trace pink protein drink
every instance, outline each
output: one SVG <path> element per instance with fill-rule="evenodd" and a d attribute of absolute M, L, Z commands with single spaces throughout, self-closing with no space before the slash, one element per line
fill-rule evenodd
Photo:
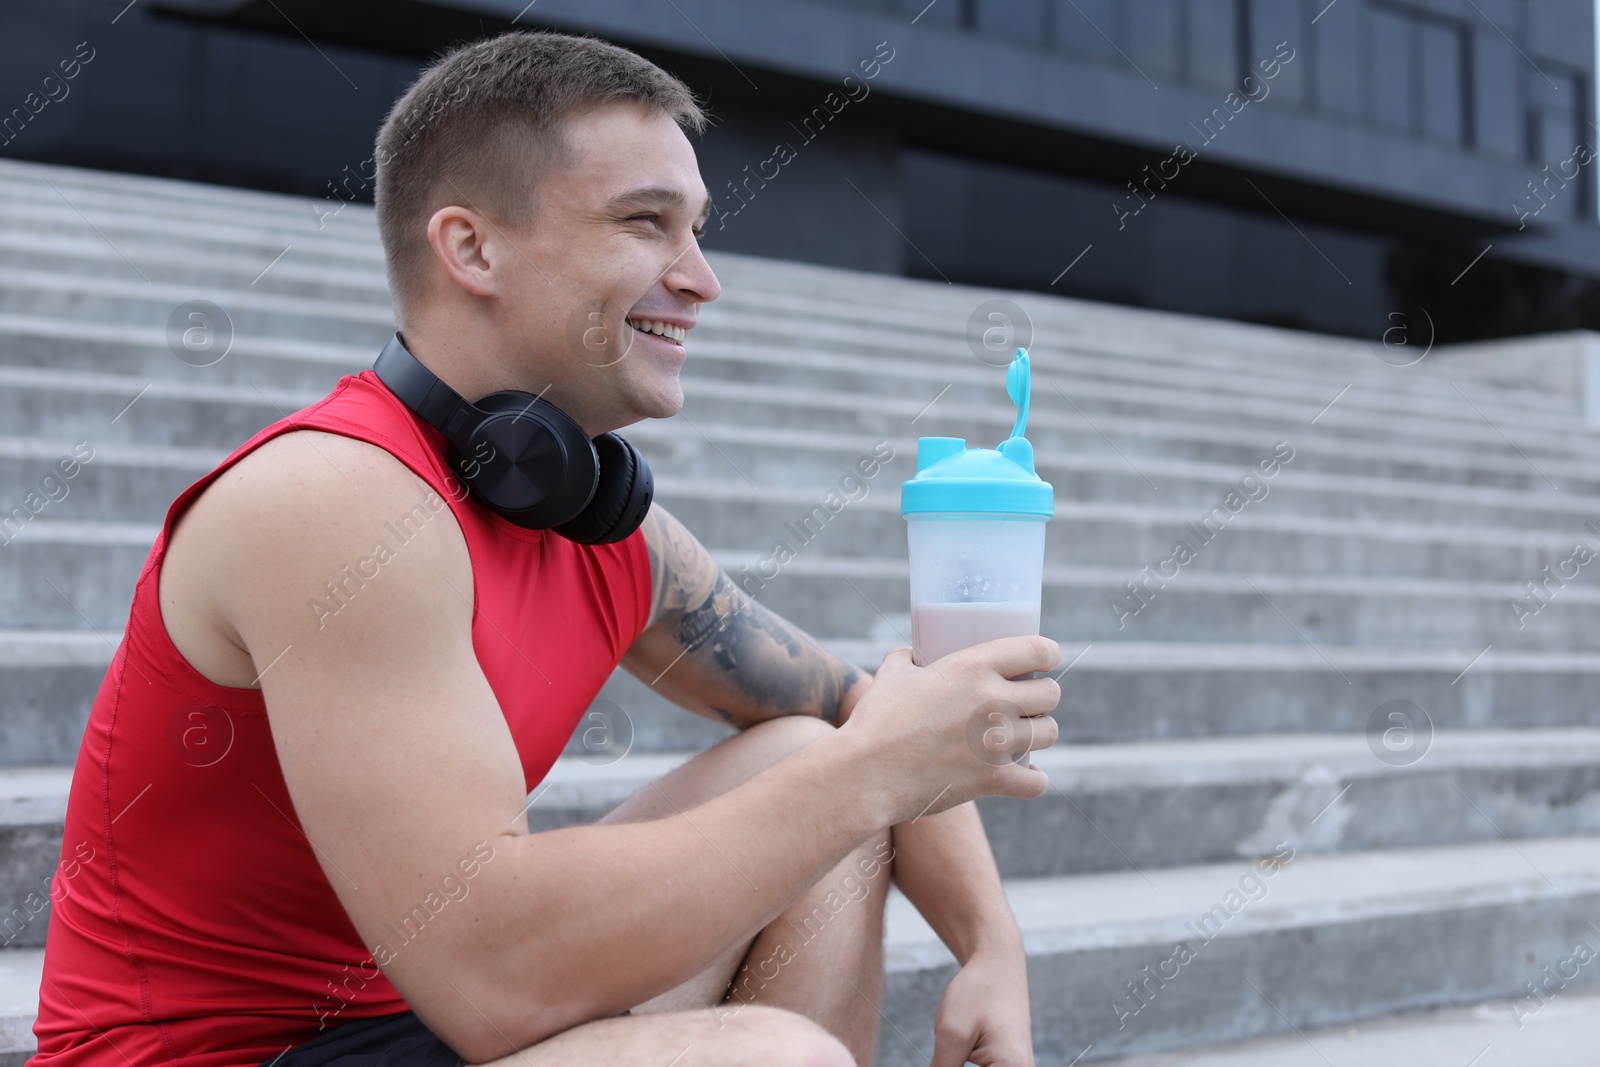
<path fill-rule="evenodd" d="M 911 615 L 912 642 L 914 650 L 913 661 L 920 667 L 951 652 L 1000 637 L 1038 634 L 1040 629 L 1040 607 L 1037 598 L 1032 604 L 1013 602 L 966 602 L 913 604 Z"/>

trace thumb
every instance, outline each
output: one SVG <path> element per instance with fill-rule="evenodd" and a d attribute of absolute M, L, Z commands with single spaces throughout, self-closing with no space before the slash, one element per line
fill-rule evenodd
<path fill-rule="evenodd" d="M 880 673 L 886 669 L 901 671 L 915 666 L 912 646 L 902 645 L 891 649 L 885 653 L 880 666 Z"/>

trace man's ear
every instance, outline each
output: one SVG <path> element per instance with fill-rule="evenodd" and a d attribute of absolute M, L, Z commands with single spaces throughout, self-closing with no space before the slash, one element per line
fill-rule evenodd
<path fill-rule="evenodd" d="M 427 234 L 436 259 L 449 279 L 464 290 L 478 296 L 492 296 L 498 292 L 497 280 L 493 273 L 494 265 L 490 240 L 493 231 L 487 219 L 472 209 L 456 205 L 441 207 L 430 219 Z"/>

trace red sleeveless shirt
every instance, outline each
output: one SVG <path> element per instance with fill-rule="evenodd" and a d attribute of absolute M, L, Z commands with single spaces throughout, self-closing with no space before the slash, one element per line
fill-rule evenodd
<path fill-rule="evenodd" d="M 218 474 L 263 442 L 292 429 L 314 429 L 351 436 L 385 448 L 425 481 L 454 514 L 468 546 L 474 583 L 473 647 L 512 732 L 530 793 L 549 771 L 583 714 L 648 619 L 651 577 L 642 530 L 612 545 L 580 545 L 548 531 L 524 530 L 465 497 L 447 464 L 445 438 L 403 406 L 369 370 L 343 377 L 325 399 L 260 431 L 173 502 L 136 585 L 128 625 L 95 700 L 72 776 L 60 863 L 54 876 L 33 1067 L 245 1067 L 261 1063 L 341 1022 L 408 1010 L 346 915 L 299 824 L 278 764 L 261 691 L 212 684 L 180 656 L 163 625 L 158 602 L 158 572 L 172 527 L 182 512 Z"/>

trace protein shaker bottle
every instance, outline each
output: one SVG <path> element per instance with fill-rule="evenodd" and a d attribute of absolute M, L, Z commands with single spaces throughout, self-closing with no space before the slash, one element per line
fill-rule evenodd
<path fill-rule="evenodd" d="M 950 652 L 999 637 L 1039 634 L 1045 528 L 1054 511 L 1052 486 L 1036 476 L 1032 444 L 1023 436 L 1030 400 L 1030 364 L 1026 350 L 1019 347 L 1007 371 L 1007 392 L 1019 410 L 1010 436 L 995 448 L 967 447 L 964 438 L 919 437 L 916 475 L 903 483 L 901 511 L 908 524 L 913 662 L 923 667 Z"/>

